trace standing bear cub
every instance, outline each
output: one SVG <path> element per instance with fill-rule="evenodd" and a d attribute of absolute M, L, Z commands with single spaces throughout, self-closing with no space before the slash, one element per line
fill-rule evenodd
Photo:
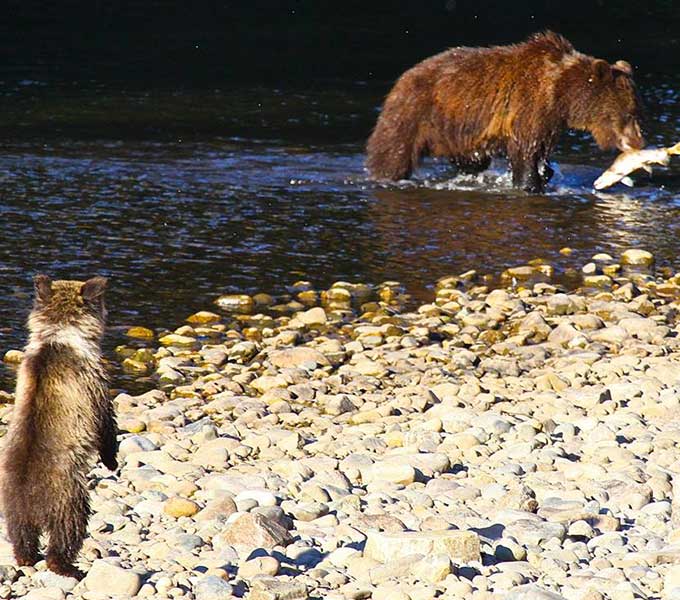
<path fill-rule="evenodd" d="M 45 274 L 35 277 L 35 305 L 28 319 L 30 337 L 17 377 L 15 406 L 2 457 L 2 484 L 0 488 L 8 536 L 12 544 L 18 565 L 34 565 L 39 559 L 39 541 L 42 533 L 50 534 L 46 555 L 48 568 L 62 575 L 78 577 L 82 575 L 73 564 L 85 539 L 90 510 L 87 475 L 95 455 L 110 469 L 117 469 L 116 425 L 113 406 L 108 394 L 100 347 L 106 313 L 104 304 L 105 278 L 95 277 L 85 281 L 51 281 Z"/>
<path fill-rule="evenodd" d="M 489 167 L 492 155 L 507 155 L 512 170 L 513 185 L 534 192 L 541 192 L 553 173 L 547 160 L 561 133 L 566 128 L 589 131 L 602 149 L 641 149 L 645 143 L 640 130 L 641 105 L 632 76 L 632 68 L 626 61 L 617 61 L 614 65 L 576 51 L 569 41 L 556 33 L 548 31 L 534 35 L 521 44 L 486 48 L 453 48 L 425 60 L 404 73 L 387 96 L 376 126 L 368 141 L 366 165 L 371 176 L 380 179 L 398 180 L 409 177 L 423 155 L 447 158 L 462 171 L 479 172 Z"/>

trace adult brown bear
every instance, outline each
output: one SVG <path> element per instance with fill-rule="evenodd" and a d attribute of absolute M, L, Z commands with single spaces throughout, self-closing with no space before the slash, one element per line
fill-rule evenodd
<path fill-rule="evenodd" d="M 645 145 L 640 128 L 641 105 L 633 79 L 631 66 L 625 60 L 612 64 L 576 51 L 568 40 L 551 31 L 533 35 L 521 44 L 484 48 L 453 48 L 425 60 L 404 73 L 387 96 L 376 126 L 368 141 L 366 166 L 372 177 L 395 180 L 409 177 L 423 155 L 447 157 L 463 171 L 478 172 L 488 168 L 492 156 L 506 154 L 511 166 L 514 186 L 539 193 L 553 174 L 548 163 L 549 155 L 564 128 L 590 131 L 601 149 L 639 149 Z"/>

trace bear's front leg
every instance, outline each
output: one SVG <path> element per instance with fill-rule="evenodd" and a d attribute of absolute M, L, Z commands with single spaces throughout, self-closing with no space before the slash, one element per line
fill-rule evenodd
<path fill-rule="evenodd" d="M 512 173 L 513 179 L 513 186 L 524 190 L 531 193 L 543 193 L 545 182 L 538 169 L 538 160 L 534 159 L 530 160 L 514 159 L 511 158 Z"/>
<path fill-rule="evenodd" d="M 538 194 L 542 192 L 545 185 L 537 166 L 529 166 L 523 163 L 519 165 L 513 163 L 512 168 L 512 185 L 515 187 L 531 193 Z"/>
<path fill-rule="evenodd" d="M 540 173 L 544 186 L 548 184 L 554 174 L 554 169 L 550 165 L 549 161 L 546 159 L 541 160 L 541 166 Z"/>

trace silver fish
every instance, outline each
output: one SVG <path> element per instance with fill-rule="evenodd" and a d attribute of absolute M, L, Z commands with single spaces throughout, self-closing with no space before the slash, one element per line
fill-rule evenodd
<path fill-rule="evenodd" d="M 655 164 L 667 166 L 672 155 L 680 155 L 680 143 L 668 148 L 651 148 L 634 151 L 627 151 L 620 154 L 608 169 L 597 178 L 593 185 L 596 190 L 604 189 L 620 182 L 626 185 L 632 186 L 632 180 L 626 176 L 640 168 L 651 174 L 652 170 L 650 165 Z"/>

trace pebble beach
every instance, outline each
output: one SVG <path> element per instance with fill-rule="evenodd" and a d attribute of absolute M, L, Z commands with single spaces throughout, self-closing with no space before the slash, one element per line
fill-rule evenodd
<path fill-rule="evenodd" d="M 495 286 L 473 271 L 437 281 L 431 302 L 416 307 L 398 281 L 374 285 L 340 282 L 323 291 L 304 281 L 292 283 L 284 301 L 264 294 L 223 296 L 165 332 L 135 326 L 111 359 L 149 391 L 137 395 L 116 391 L 121 467 L 115 475 L 100 465 L 91 472 L 92 518 L 79 565 L 87 574 L 81 582 L 52 574 L 43 563 L 17 569 L 0 520 L 0 598 L 79 599 L 132 598 L 194 600 L 434 600 L 635 600 L 680 600 L 680 275 L 655 269 L 653 254 L 633 248 L 616 257 L 601 254 L 579 267 L 581 286 L 567 290 L 554 281 L 551 266 L 538 261 L 506 270 Z M 3 429 L 12 417 L 10 390 L 5 391 L 0 416 Z M 10 350 L 4 361 L 21 361 L 21 351 Z"/>

